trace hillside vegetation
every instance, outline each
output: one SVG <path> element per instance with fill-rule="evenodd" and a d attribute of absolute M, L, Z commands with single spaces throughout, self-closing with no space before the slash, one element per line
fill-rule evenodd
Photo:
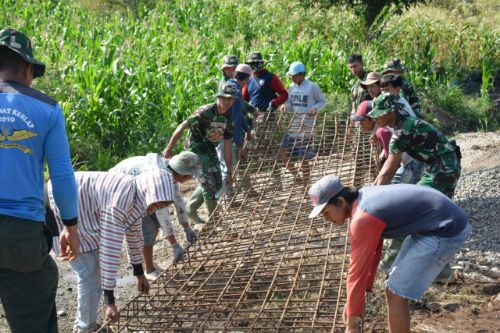
<path fill-rule="evenodd" d="M 420 95 L 429 120 L 441 126 L 439 113 L 445 113 L 453 122 L 453 130 L 497 129 L 498 120 L 488 96 L 500 64 L 499 14 L 499 5 L 493 0 L 470 1 L 466 3 L 458 0 L 436 1 L 430 6 L 417 7 L 400 16 L 384 15 L 370 31 L 365 30 L 364 23 L 352 10 L 338 7 L 305 9 L 299 1 L 283 0 L 242 2 L 233 0 L 172 0 L 128 6 L 113 5 L 108 2 L 84 1 L 44 1 L 4 0 L 1 7 L 0 26 L 17 28 L 32 37 L 35 56 L 48 65 L 47 76 L 35 82 L 35 87 L 55 97 L 65 113 L 72 152 L 79 167 L 86 169 L 106 169 L 124 157 L 161 150 L 177 125 L 200 105 L 211 102 L 220 76 L 218 67 L 224 54 L 238 54 L 241 62 L 251 50 L 260 50 L 267 61 L 267 67 L 289 83 L 285 75 L 290 62 L 302 60 L 309 70 L 309 77 L 320 85 L 329 100 L 326 112 L 348 112 L 348 90 L 354 79 L 348 71 L 346 58 L 353 52 L 363 53 L 368 69 L 380 69 L 385 61 L 398 56 L 405 62 L 407 73 Z M 461 88 L 472 75 L 479 81 L 480 89 L 473 95 L 464 95 Z"/>

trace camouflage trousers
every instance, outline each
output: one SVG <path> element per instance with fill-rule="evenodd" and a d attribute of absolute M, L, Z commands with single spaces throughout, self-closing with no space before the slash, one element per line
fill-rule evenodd
<path fill-rule="evenodd" d="M 202 171 L 201 175 L 197 179 L 199 183 L 202 188 L 203 196 L 205 200 L 216 200 L 216 193 L 221 189 L 222 185 L 222 176 L 220 162 L 215 147 L 204 147 L 208 149 L 191 149 L 200 159 L 202 167 Z"/>
<path fill-rule="evenodd" d="M 460 161 L 454 151 L 440 156 L 431 163 L 426 163 L 423 175 L 418 184 L 425 186 L 429 186 L 441 192 L 450 198 L 452 198 L 461 172 L 461 168 Z"/>

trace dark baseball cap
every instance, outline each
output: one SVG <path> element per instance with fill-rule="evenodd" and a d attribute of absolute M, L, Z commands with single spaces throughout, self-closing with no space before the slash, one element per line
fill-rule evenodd
<path fill-rule="evenodd" d="M 356 111 L 356 113 L 351 116 L 351 120 L 356 121 L 361 121 L 368 116 L 368 113 L 372 111 L 372 101 L 364 101 L 359 104 L 359 105 Z"/>
<path fill-rule="evenodd" d="M 308 192 L 314 207 L 309 216 L 309 218 L 313 218 L 319 215 L 323 210 L 327 204 L 329 200 L 340 193 L 344 187 L 341 183 L 340 178 L 336 176 L 332 175 L 325 176 L 314 184 L 311 187 Z"/>
<path fill-rule="evenodd" d="M 26 61 L 34 65 L 34 72 L 33 77 L 35 78 L 44 76 L 45 70 L 45 64 L 35 59 L 33 55 L 31 43 L 29 38 L 24 34 L 14 29 L 7 28 L 0 30 L 0 46 L 4 46 L 17 53 Z"/>

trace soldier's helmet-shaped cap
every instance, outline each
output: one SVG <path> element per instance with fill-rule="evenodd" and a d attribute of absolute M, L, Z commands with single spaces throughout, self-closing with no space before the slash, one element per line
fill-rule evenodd
<path fill-rule="evenodd" d="M 222 65 L 220 67 L 221 70 L 228 67 L 234 67 L 238 66 L 239 62 L 239 60 L 237 56 L 232 54 L 230 55 L 228 55 L 224 56 Z"/>
<path fill-rule="evenodd" d="M 46 65 L 34 58 L 31 43 L 29 38 L 24 34 L 14 29 L 7 28 L 0 30 L 0 53 L 1 51 L 1 47 L 5 47 L 15 52 L 21 56 L 25 61 L 34 65 L 34 72 L 33 77 L 36 78 L 44 76 Z"/>
<path fill-rule="evenodd" d="M 234 99 L 238 97 L 238 91 L 234 84 L 227 82 L 223 82 L 225 83 L 220 84 L 219 89 L 215 97 L 223 97 L 234 98 Z"/>
<path fill-rule="evenodd" d="M 344 187 L 341 182 L 339 177 L 333 175 L 325 176 L 317 182 L 311 186 L 308 193 L 314 206 L 314 207 L 309 216 L 309 218 L 313 218 L 320 214 L 331 199 L 340 193 Z"/>
<path fill-rule="evenodd" d="M 402 66 L 401 61 L 401 60 L 396 58 L 389 61 L 384 64 L 384 69 L 381 74 L 385 74 L 391 72 L 400 72 L 398 73 L 404 72 L 405 68 Z"/>
<path fill-rule="evenodd" d="M 168 165 L 177 173 L 181 175 L 188 175 L 192 176 L 197 177 L 201 175 L 201 163 L 199 157 L 194 153 L 188 151 L 184 151 L 174 156 L 169 160 Z"/>
<path fill-rule="evenodd" d="M 368 116 L 373 119 L 379 118 L 381 116 L 388 113 L 400 110 L 400 106 L 395 96 L 389 93 L 385 93 L 378 96 L 373 102 L 372 111 L 368 113 Z"/>
<path fill-rule="evenodd" d="M 264 61 L 261 52 L 260 52 L 255 51 L 251 52 L 246 62 L 247 64 L 256 63 L 264 63 Z"/>

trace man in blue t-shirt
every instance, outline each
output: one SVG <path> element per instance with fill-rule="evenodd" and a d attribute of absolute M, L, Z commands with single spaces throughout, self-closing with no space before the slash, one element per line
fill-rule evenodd
<path fill-rule="evenodd" d="M 54 188 L 54 196 L 65 226 L 60 234 L 61 255 L 64 260 L 73 260 L 79 254 L 79 241 L 77 229 L 78 202 L 74 174 L 70 161 L 70 154 L 63 114 L 56 101 L 44 94 L 30 87 L 34 78 L 43 76 L 46 66 L 33 57 L 31 43 L 27 36 L 13 29 L 1 29 L 0 34 L 0 215 L 0 297 L 11 332 L 17 333 L 32 332 L 58 332 L 55 299 L 58 280 L 58 268 L 49 254 L 49 246 L 47 240 L 52 239 L 44 227 L 45 212 L 44 203 L 44 167 L 47 160 L 50 175 Z"/>

